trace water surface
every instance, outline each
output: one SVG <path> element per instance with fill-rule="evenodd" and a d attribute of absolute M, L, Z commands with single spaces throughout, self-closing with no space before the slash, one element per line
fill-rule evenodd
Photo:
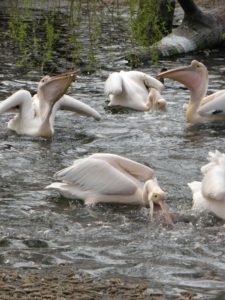
<path fill-rule="evenodd" d="M 100 122 L 66 112 L 58 112 L 56 120 L 54 138 L 48 139 L 20 136 L 8 130 L 6 125 L 12 114 L 0 115 L 0 262 L 1 266 L 26 267 L 42 267 L 64 263 L 74 263 L 79 269 L 97 276 L 105 277 L 118 276 L 148 283 L 150 291 L 161 291 L 170 298 L 185 291 L 197 293 L 198 299 L 215 299 L 215 295 L 225 295 L 225 233 L 223 223 L 210 213 L 199 214 L 191 211 L 191 193 L 187 185 L 188 182 L 201 179 L 200 168 L 205 163 L 208 151 L 220 150 L 224 153 L 225 145 L 225 124 L 218 124 L 186 127 L 183 106 L 188 101 L 188 91 L 179 84 L 166 79 L 164 96 L 168 101 L 168 112 L 164 114 L 123 110 L 114 111 L 107 108 L 107 102 L 103 92 L 105 79 L 113 70 L 131 69 L 122 54 L 127 45 L 121 45 L 121 36 L 119 36 L 120 48 L 115 44 L 115 55 L 110 64 L 104 46 L 100 56 L 101 69 L 91 74 L 82 73 L 69 91 L 70 95 L 90 105 L 101 113 L 102 118 Z M 93 209 L 87 208 L 79 201 L 71 201 L 61 198 L 57 193 L 45 191 L 44 187 L 52 182 L 54 173 L 72 163 L 74 159 L 84 157 L 96 152 L 109 152 L 125 156 L 154 168 L 160 185 L 168 194 L 168 204 L 177 220 L 173 227 L 166 227 L 160 214 L 151 222 L 146 208 L 109 205 L 99 205 Z M 34 92 L 41 75 L 41 71 L 25 72 L 16 65 L 16 57 L 4 49 L 0 54 L 1 67 L 0 74 L 0 99 L 4 99 L 19 88 L 25 88 Z M 224 88 L 224 51 L 214 51 L 208 57 L 204 54 L 190 55 L 173 60 L 160 61 L 159 66 L 144 66 L 138 69 L 152 75 L 158 74 L 162 66 L 169 68 L 191 63 L 191 59 L 197 59 L 206 64 L 209 70 L 209 93 Z"/>

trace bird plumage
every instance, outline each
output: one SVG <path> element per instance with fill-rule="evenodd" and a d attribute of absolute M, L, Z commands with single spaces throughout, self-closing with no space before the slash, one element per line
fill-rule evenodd
<path fill-rule="evenodd" d="M 161 109 L 162 106 L 152 105 L 152 101 L 156 103 L 158 99 L 162 99 L 166 102 L 160 94 L 164 87 L 162 83 L 157 79 L 142 72 L 138 71 L 122 71 L 118 72 L 115 72 L 109 75 L 109 76 L 105 83 L 105 93 L 110 99 L 109 106 L 121 106 L 130 108 L 136 110 L 141 111 L 145 111 L 153 109 Z M 151 92 L 151 87 L 158 91 L 158 94 Z M 156 97 L 154 101 L 153 100 L 156 94 Z M 165 110 L 164 108 L 161 110 Z"/>
<path fill-rule="evenodd" d="M 158 203 L 161 207 L 165 214 L 165 218 L 170 222 L 172 221 L 165 203 L 165 193 L 160 187 L 154 174 L 154 172 L 151 168 L 129 159 L 118 155 L 107 153 L 97 153 L 85 158 L 75 160 L 72 165 L 56 173 L 54 177 L 62 182 L 54 182 L 45 188 L 55 190 L 68 199 L 83 199 L 86 205 L 93 206 L 97 203 L 118 203 L 135 205 L 150 206 L 153 214 L 153 207 L 154 203 Z"/>
<path fill-rule="evenodd" d="M 221 90 L 214 93 L 206 97 L 208 86 L 208 71 L 205 65 L 200 62 L 193 60 L 189 66 L 184 67 L 180 67 L 163 72 L 162 72 L 156 77 L 161 78 L 169 78 L 177 81 L 185 85 L 190 91 L 190 98 L 189 103 L 187 107 L 186 114 L 186 121 L 189 123 L 200 123 L 204 122 L 225 121 L 225 90 Z"/>
<path fill-rule="evenodd" d="M 15 131 L 19 134 L 22 134 L 36 136 L 42 136 L 47 137 L 53 135 L 54 131 L 54 121 L 57 110 L 64 109 L 72 111 L 82 115 L 91 116 L 99 121 L 100 117 L 98 112 L 89 106 L 65 94 L 65 93 L 70 85 L 75 79 L 77 74 L 76 72 L 63 73 L 63 74 L 50 77 L 51 76 L 46 76 L 41 79 L 38 85 L 37 93 L 32 97 L 29 91 L 23 90 L 19 90 L 0 103 L 0 114 L 2 114 L 16 108 L 16 115 L 8 123 L 8 128 Z"/>
<path fill-rule="evenodd" d="M 193 195 L 193 208 L 202 210 L 207 209 L 213 212 L 218 216 L 225 219 L 225 154 L 218 151 L 213 152 L 209 152 L 208 158 L 209 162 L 201 168 L 201 170 L 203 177 L 202 182 L 193 182 L 188 184 L 192 191 Z"/>

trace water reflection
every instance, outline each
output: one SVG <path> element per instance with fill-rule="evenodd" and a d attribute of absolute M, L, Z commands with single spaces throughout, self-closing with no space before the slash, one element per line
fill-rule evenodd
<path fill-rule="evenodd" d="M 129 54 L 125 45 L 125 40 L 131 41 L 131 37 L 130 32 L 126 30 L 126 25 L 130 20 L 127 13 L 133 5 L 128 1 L 120 1 L 116 0 L 110 1 L 110 5 L 101 1 L 83 1 L 79 0 L 67 1 L 42 1 L 38 4 L 34 1 L 30 0 L 26 1 L 9 1 L 1 0 L 1 7 L 7 15 L 1 13 L 0 18 L 3 29 L 7 30 L 7 34 L 9 38 L 7 48 L 11 51 L 15 51 L 16 55 L 13 61 L 19 62 L 21 73 L 24 66 L 39 69 L 45 72 L 55 73 L 70 69 L 75 65 L 79 65 L 83 70 L 89 73 L 95 72 L 96 68 L 100 69 L 105 64 L 102 60 L 102 52 L 105 53 L 104 58 L 108 63 L 108 67 L 113 66 L 112 59 L 114 55 L 119 65 L 124 56 L 120 54 L 124 51 Z"/>

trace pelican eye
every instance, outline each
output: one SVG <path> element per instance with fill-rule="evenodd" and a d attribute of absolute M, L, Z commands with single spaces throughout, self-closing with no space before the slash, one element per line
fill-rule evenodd
<path fill-rule="evenodd" d="M 47 75 L 45 76 L 41 79 L 41 83 L 44 83 L 48 81 L 50 77 L 50 76 Z"/>
<path fill-rule="evenodd" d="M 196 64 L 195 66 L 197 69 L 201 68 L 201 65 L 200 64 Z"/>
<path fill-rule="evenodd" d="M 159 199 L 159 195 L 158 194 L 154 194 L 153 197 L 156 201 L 157 200 Z"/>

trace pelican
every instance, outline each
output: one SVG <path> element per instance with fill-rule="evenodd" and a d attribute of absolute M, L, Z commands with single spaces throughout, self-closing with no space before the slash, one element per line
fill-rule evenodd
<path fill-rule="evenodd" d="M 160 109 L 165 110 L 166 105 L 165 104 L 166 102 L 159 93 L 163 90 L 164 86 L 160 81 L 142 72 L 138 71 L 121 71 L 112 73 L 108 78 L 105 83 L 105 94 L 109 97 L 110 101 L 108 106 L 121 106 L 130 108 L 135 110 L 142 111 L 146 111 L 154 109 Z M 153 92 L 151 88 L 154 88 Z M 155 90 L 159 92 L 157 94 Z M 156 105 L 157 102 L 160 105 Z"/>
<path fill-rule="evenodd" d="M 222 219 L 225 219 L 225 154 L 218 151 L 213 152 L 209 152 L 208 160 L 211 161 L 200 169 L 203 175 L 203 179 L 202 182 L 196 181 L 187 184 L 192 191 L 193 195 L 193 209 L 200 210 L 200 211 L 204 210 L 208 210 L 212 212 Z"/>
<path fill-rule="evenodd" d="M 169 78 L 177 81 L 185 85 L 190 91 L 190 98 L 189 103 L 187 107 L 186 114 L 186 121 L 189 123 L 198 123 L 216 121 L 225 121 L 225 90 L 221 90 L 214 93 L 208 96 L 206 96 L 208 85 L 208 71 L 205 65 L 197 60 L 193 60 L 189 66 L 184 67 L 180 67 L 163 72 L 162 72 L 156 77 L 161 78 Z"/>
<path fill-rule="evenodd" d="M 39 82 L 36 94 L 32 97 L 29 91 L 25 90 L 19 90 L 9 97 L 0 103 L 0 114 L 10 111 L 14 111 L 14 108 L 18 109 L 17 114 L 8 123 L 8 128 L 20 134 L 36 136 L 48 137 L 54 135 L 54 121 L 57 109 L 61 109 L 70 110 L 82 115 L 91 116 L 98 120 L 100 119 L 99 113 L 87 105 L 65 94 L 72 81 L 74 81 L 77 75 L 77 71 L 73 71 L 50 77 L 51 76 L 44 76 Z"/>
<path fill-rule="evenodd" d="M 154 88 L 150 88 L 149 90 L 148 99 L 149 110 L 155 110 L 166 111 L 167 109 L 167 103 L 165 99 L 163 98 L 158 90 Z"/>
<path fill-rule="evenodd" d="M 165 203 L 165 193 L 160 187 L 152 169 L 146 166 L 134 161 L 118 155 L 107 153 L 96 153 L 86 158 L 78 159 L 70 166 L 56 173 L 55 178 L 63 182 L 55 182 L 47 186 L 46 189 L 55 190 L 57 191 L 66 198 L 75 199 L 83 199 L 87 206 L 93 206 L 98 203 L 116 203 L 133 205 L 150 206 L 150 215 L 153 216 L 154 208 L 155 204 L 160 206 L 165 215 L 166 222 L 172 223 L 172 218 Z"/>

